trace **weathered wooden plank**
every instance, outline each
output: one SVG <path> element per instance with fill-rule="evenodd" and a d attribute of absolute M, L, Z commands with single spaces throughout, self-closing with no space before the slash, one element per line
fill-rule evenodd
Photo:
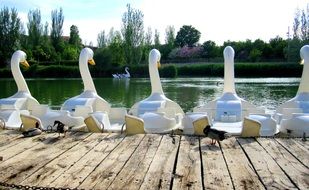
<path fill-rule="evenodd" d="M 102 187 L 95 187 L 99 189 L 106 187 L 108 187 L 112 181 L 121 170 L 136 149 L 139 145 L 144 137 L 144 135 L 140 134 L 139 135 L 129 136 L 128 136 L 120 143 L 118 147 L 111 152 L 97 167 L 86 179 L 78 188 L 85 189 L 94 189 L 94 188 L 98 182 L 102 183 L 105 185 Z"/>
<path fill-rule="evenodd" d="M 147 190 L 156 189 L 169 189 L 171 184 L 171 180 L 173 175 L 173 170 L 176 158 L 177 151 L 179 146 L 180 136 L 176 136 L 164 135 L 162 140 L 154 157 L 152 162 L 151 163 L 148 171 L 141 185 L 140 189 L 149 189 Z"/>
<path fill-rule="evenodd" d="M 48 185 L 46 186 L 53 187 L 75 188 L 77 187 L 81 184 L 100 163 L 113 151 L 124 138 L 124 136 L 120 134 L 111 134 L 106 137 L 99 139 L 102 141 L 97 145 L 81 159 L 78 161 L 71 167 L 52 182 Z"/>
<path fill-rule="evenodd" d="M 141 143 L 125 165 L 120 172 L 113 181 L 108 187 L 104 181 L 99 181 L 94 188 L 107 189 L 139 189 L 147 172 L 150 165 L 154 157 L 162 138 L 162 135 L 151 134 L 147 134 Z"/>
<path fill-rule="evenodd" d="M 307 149 L 303 146 L 292 139 L 275 139 L 292 154 L 304 165 L 308 168 L 309 166 L 309 161 L 308 157 L 309 153 L 309 150 Z"/>
<path fill-rule="evenodd" d="M 83 140 L 77 145 L 70 149 L 66 152 L 47 164 L 33 174 L 28 178 L 21 183 L 23 185 L 29 185 L 40 186 L 44 187 L 48 185 L 78 161 L 87 153 L 93 149 L 100 141 L 103 138 L 108 134 L 106 134 L 95 133 Z"/>
<path fill-rule="evenodd" d="M 9 147 L 5 149 L 0 152 L 0 156 L 2 156 L 3 160 L 4 161 L 5 161 L 27 150 L 33 148 L 38 145 L 42 143 L 48 136 L 51 137 L 56 135 L 52 135 L 42 134 L 42 135 L 31 138 L 24 138 L 24 140 L 23 141 L 19 143 Z"/>
<path fill-rule="evenodd" d="M 307 150 L 309 151 L 309 144 L 308 137 L 306 141 L 301 140 L 303 139 L 298 138 L 294 138 L 293 141 L 296 142 L 302 146 Z"/>
<path fill-rule="evenodd" d="M 212 145 L 210 145 L 210 141 L 212 141 L 208 138 L 201 138 L 201 149 L 203 168 L 203 177 L 204 181 L 205 189 L 233 189 L 233 185 L 224 159 L 221 151 L 220 147 Z"/>
<path fill-rule="evenodd" d="M 283 147 L 277 142 L 273 139 L 257 138 L 258 141 L 282 169 L 284 170 L 285 174 L 289 176 L 291 180 L 293 180 L 294 184 L 296 184 L 298 188 L 303 189 L 309 189 L 309 169 L 304 166 Z"/>
<path fill-rule="evenodd" d="M 201 189 L 203 188 L 202 183 L 202 179 L 201 164 L 199 146 L 199 141 L 198 137 L 188 136 L 183 136 L 181 139 L 178 156 L 178 159 L 176 167 L 176 171 L 174 177 L 173 185 L 172 189 Z"/>
<path fill-rule="evenodd" d="M 235 138 L 231 138 L 225 140 L 220 143 L 228 168 L 229 171 L 232 178 L 232 181 L 235 189 L 265 189 L 265 188 L 259 179 L 252 166 L 238 143 Z"/>
<path fill-rule="evenodd" d="M 242 147 L 245 151 L 250 160 L 261 179 L 264 185 L 269 189 L 297 189 L 295 186 L 289 179 L 277 164 L 267 152 L 257 143 L 255 139 L 251 138 L 239 138 L 238 141 Z"/>
<path fill-rule="evenodd" d="M 5 161 L 0 164 L 0 181 L 4 181 L 8 183 L 20 183 L 28 177 L 34 172 L 42 167 L 52 160 L 60 155 L 78 143 L 83 139 L 89 136 L 89 134 L 83 133 L 75 133 L 73 134 L 67 134 L 67 138 L 60 137 L 52 138 L 48 138 L 40 144 L 17 155 L 12 158 Z"/>
<path fill-rule="evenodd" d="M 0 153 L 3 150 L 5 150 L 14 145 L 23 142 L 25 140 L 21 134 L 21 133 L 17 131 L 7 130 L 3 130 L 0 134 Z"/>

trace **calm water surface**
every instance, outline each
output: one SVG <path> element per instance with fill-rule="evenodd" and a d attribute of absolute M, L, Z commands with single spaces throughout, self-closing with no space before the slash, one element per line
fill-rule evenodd
<path fill-rule="evenodd" d="M 273 113 L 277 106 L 295 96 L 300 80 L 299 78 L 241 78 L 235 79 L 236 85 L 236 90 L 239 96 L 259 107 L 265 109 L 269 113 Z M 223 90 L 223 78 L 178 78 L 174 79 L 161 79 L 162 85 L 166 96 L 180 104 L 184 111 L 190 111 L 193 107 L 204 104 L 220 96 Z M 113 107 L 117 107 L 121 106 L 129 108 L 136 102 L 148 97 L 151 92 L 150 79 L 121 79 L 99 78 L 94 81 L 98 94 L 113 105 Z M 83 88 L 82 79 L 28 79 L 27 83 L 32 94 L 41 104 L 60 105 L 67 99 L 81 93 Z M 0 98 L 11 96 L 16 92 L 17 88 L 13 79 L 0 79 Z"/>

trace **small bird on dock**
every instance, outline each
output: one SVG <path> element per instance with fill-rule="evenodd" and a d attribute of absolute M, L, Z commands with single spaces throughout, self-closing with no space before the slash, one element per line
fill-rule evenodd
<path fill-rule="evenodd" d="M 56 127 L 56 132 L 60 133 L 59 134 L 59 137 L 61 133 L 63 133 L 65 138 L 66 134 L 66 133 L 69 129 L 68 126 L 65 126 L 64 123 L 60 122 L 62 121 L 55 120 L 54 123 L 53 127 L 57 126 Z"/>
<path fill-rule="evenodd" d="M 23 132 L 22 133 L 24 137 L 30 137 L 34 136 L 39 135 L 42 133 L 42 129 L 40 127 L 39 123 L 37 122 L 36 121 L 35 126 L 34 128 L 31 128 Z"/>
<path fill-rule="evenodd" d="M 23 132 L 22 133 L 24 137 L 32 137 L 38 135 L 40 135 L 42 133 L 41 129 L 37 128 L 31 128 Z"/>
<path fill-rule="evenodd" d="M 206 136 L 210 138 L 211 138 L 211 145 L 217 144 L 216 143 L 217 141 L 219 145 L 219 141 L 221 141 L 225 139 L 230 137 L 232 135 L 225 131 L 215 130 L 217 129 L 211 129 L 211 126 L 209 125 L 207 125 L 204 129 L 203 131 Z"/>
<path fill-rule="evenodd" d="M 306 133 L 304 132 L 303 134 L 302 141 L 305 142 L 307 141 L 306 137 Z"/>

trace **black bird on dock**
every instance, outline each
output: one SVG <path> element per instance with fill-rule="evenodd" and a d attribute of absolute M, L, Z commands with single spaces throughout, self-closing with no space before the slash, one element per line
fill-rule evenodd
<path fill-rule="evenodd" d="M 63 123 L 60 121 L 57 120 L 55 121 L 54 122 L 53 128 L 56 124 L 56 132 L 60 133 L 59 134 L 59 137 L 61 133 L 63 133 L 65 138 L 66 134 L 66 133 L 68 130 L 69 129 L 68 126 L 65 126 L 64 123 Z"/>
<path fill-rule="evenodd" d="M 209 125 L 207 125 L 204 129 L 203 131 L 206 136 L 210 138 L 211 138 L 211 143 L 212 145 L 216 144 L 217 141 L 219 145 L 219 141 L 221 141 L 225 139 L 230 137 L 231 135 L 231 134 L 225 131 L 221 131 L 216 129 L 211 129 L 211 126 Z"/>

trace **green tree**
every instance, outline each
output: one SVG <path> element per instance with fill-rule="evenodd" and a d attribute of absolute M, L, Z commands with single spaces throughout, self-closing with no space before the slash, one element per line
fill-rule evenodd
<path fill-rule="evenodd" d="M 175 42 L 178 46 L 182 47 L 188 45 L 186 46 L 192 47 L 199 41 L 201 33 L 196 29 L 190 25 L 185 25 L 181 27 L 177 34 Z"/>
<path fill-rule="evenodd" d="M 280 59 L 282 59 L 286 57 L 284 53 L 285 49 L 287 46 L 287 41 L 282 38 L 278 36 L 277 37 L 270 39 L 269 44 L 272 50 L 271 51 L 271 55 L 269 55 L 273 58 Z"/>
<path fill-rule="evenodd" d="M 122 19 L 122 27 L 121 31 L 123 38 L 125 57 L 126 63 L 130 65 L 135 64 L 139 64 L 141 60 L 143 50 L 142 47 L 144 39 L 144 33 L 143 26 L 144 28 L 143 20 L 144 16 L 142 12 L 139 10 L 131 8 L 130 4 L 128 4 L 127 7 L 127 12 L 124 13 Z"/>
<path fill-rule="evenodd" d="M 159 48 L 160 44 L 160 34 L 157 29 L 155 29 L 154 38 L 154 42 L 155 48 Z"/>
<path fill-rule="evenodd" d="M 55 60 L 53 56 L 56 54 L 55 50 L 51 43 L 50 38 L 48 34 L 49 34 L 49 30 L 48 29 L 49 25 L 48 22 L 45 22 L 41 43 L 41 47 L 43 50 L 44 54 L 41 54 L 41 56 L 40 60 L 45 61 L 50 61 Z"/>
<path fill-rule="evenodd" d="M 219 57 L 219 49 L 217 45 L 216 47 L 216 43 L 213 41 L 209 41 L 211 40 L 204 42 L 202 46 L 203 50 L 202 56 L 206 58 L 212 58 Z"/>
<path fill-rule="evenodd" d="M 64 46 L 62 38 L 63 31 L 62 27 L 63 27 L 64 18 L 62 8 L 60 8 L 59 11 L 57 9 L 52 11 L 51 14 L 52 22 L 51 35 L 50 33 L 51 42 L 57 52 L 59 52 L 63 51 L 64 47 L 63 49 Z"/>
<path fill-rule="evenodd" d="M 107 43 L 106 35 L 105 34 L 105 30 L 102 31 L 98 34 L 97 39 L 98 48 L 105 48 Z"/>
<path fill-rule="evenodd" d="M 295 13 L 293 25 L 293 38 L 299 38 L 299 32 L 300 20 L 299 22 L 300 15 L 300 11 L 298 8 Z"/>
<path fill-rule="evenodd" d="M 125 64 L 125 56 L 124 51 L 121 34 L 120 33 L 119 31 L 116 31 L 114 36 L 110 43 L 109 48 L 110 51 L 112 56 L 110 60 L 111 60 L 111 65 L 117 67 Z"/>
<path fill-rule="evenodd" d="M 145 35 L 144 45 L 150 47 L 152 43 L 152 30 L 149 26 L 147 29 L 147 31 Z"/>
<path fill-rule="evenodd" d="M 40 45 L 42 35 L 43 31 L 43 26 L 41 23 L 41 13 L 39 9 L 35 9 L 37 10 L 30 10 L 28 14 L 28 22 L 27 26 L 28 32 L 28 44 L 27 44 L 29 48 L 34 49 L 35 47 Z"/>
<path fill-rule="evenodd" d="M 301 17 L 301 25 L 300 32 L 301 30 L 300 37 L 303 40 L 307 40 L 309 37 L 309 32 L 308 30 L 309 26 L 308 28 L 309 24 L 307 18 L 307 17 L 304 10 L 302 10 Z"/>
<path fill-rule="evenodd" d="M 115 32 L 113 27 L 112 27 L 109 32 L 107 36 L 106 37 L 106 43 L 108 47 L 114 38 L 117 32 Z"/>
<path fill-rule="evenodd" d="M 259 61 L 261 59 L 262 51 L 259 50 L 254 48 L 254 49 L 251 50 L 249 56 L 250 61 L 255 62 Z"/>
<path fill-rule="evenodd" d="M 11 57 L 14 51 L 20 47 L 20 37 L 21 23 L 17 13 L 16 9 L 11 9 L 11 11 L 6 7 L 5 7 L 0 10 L 0 66 L 4 67 Z"/>
<path fill-rule="evenodd" d="M 167 28 L 165 30 L 165 42 L 169 47 L 170 45 L 171 50 L 174 46 L 175 38 L 175 30 L 174 26 L 167 26 Z"/>
<path fill-rule="evenodd" d="M 81 39 L 79 35 L 79 31 L 77 26 L 76 25 L 72 25 L 70 28 L 70 33 L 69 44 L 73 45 L 73 47 L 75 47 L 79 50 L 80 50 L 82 46 Z"/>
<path fill-rule="evenodd" d="M 113 38 L 109 40 L 111 40 L 109 45 L 105 48 L 100 48 L 95 51 L 94 58 L 95 59 L 98 66 L 102 68 L 102 67 L 106 68 L 111 67 L 115 67 L 119 66 L 124 65 L 125 61 L 123 46 L 121 35 L 119 31 L 113 31 Z"/>
<path fill-rule="evenodd" d="M 69 45 L 65 47 L 63 52 L 62 53 L 62 58 L 65 60 L 78 60 L 79 53 L 79 49 L 73 46 L 73 45 Z"/>
<path fill-rule="evenodd" d="M 143 52 L 141 60 L 144 62 L 147 62 L 148 60 L 149 51 L 151 50 L 152 46 L 152 30 L 149 26 L 147 29 L 147 31 L 145 35 L 143 48 Z"/>

